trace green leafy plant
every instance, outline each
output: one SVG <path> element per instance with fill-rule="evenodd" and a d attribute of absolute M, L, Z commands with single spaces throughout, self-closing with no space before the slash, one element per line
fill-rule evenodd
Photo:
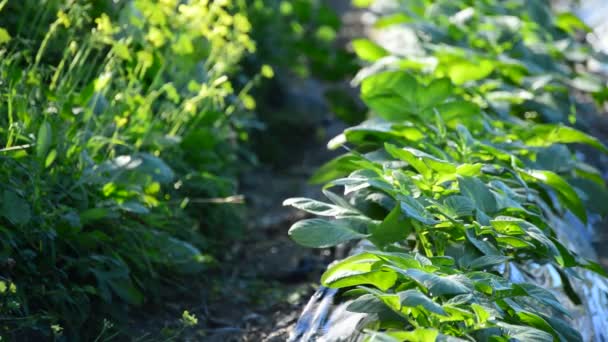
<path fill-rule="evenodd" d="M 360 58 L 373 62 L 382 60 L 385 66 L 419 72 L 436 77 L 446 77 L 466 91 L 471 100 L 505 117 L 511 115 L 539 122 L 566 122 L 574 120 L 576 111 L 585 109 L 580 98 L 572 95 L 571 91 L 589 94 L 600 103 L 604 101 L 602 95 L 605 91 L 605 82 L 582 67 L 588 62 L 595 60 L 603 61 L 606 57 L 593 51 L 590 46 L 580 42 L 572 33 L 576 31 L 589 31 L 588 27 L 573 15 L 569 13 L 552 14 L 548 1 L 511 1 L 507 4 L 497 1 L 440 1 L 419 0 L 415 1 L 396 1 L 396 6 L 386 6 L 379 12 L 380 17 L 372 27 L 379 32 L 397 27 L 404 32 L 405 43 L 400 46 L 385 42 L 365 40 L 356 41 L 352 44 Z"/>
<path fill-rule="evenodd" d="M 38 340 L 60 335 L 71 340 L 93 340 L 97 335 L 112 336 L 126 324 L 129 307 L 160 300 L 167 289 L 174 291 L 181 278 L 205 270 L 216 245 L 239 230 L 239 211 L 229 200 L 235 194 L 237 169 L 244 153 L 238 147 L 247 137 L 247 128 L 253 119 L 247 105 L 252 100 L 248 92 L 256 79 L 234 79 L 243 56 L 255 52 L 255 44 L 249 36 L 251 25 L 242 7 L 229 1 L 43 1 L 1 2 L 0 93 L 3 101 L 0 107 L 0 158 L 4 166 L 0 172 L 2 207 L 0 222 L 0 265 L 0 276 L 16 285 L 15 306 L 1 305 L 1 335 Z M 216 229 L 220 221 L 225 232 Z M 103 323 L 107 317 L 114 325 Z"/>
<path fill-rule="evenodd" d="M 325 248 L 351 241 L 364 240 L 363 251 L 330 266 L 321 279 L 323 285 L 344 290 L 343 296 L 354 299 L 346 310 L 367 315 L 352 332 L 362 332 L 372 341 L 431 341 L 448 339 L 506 341 L 510 340 L 559 341 L 583 340 L 581 336 L 568 322 L 571 316 L 564 302 L 557 300 L 551 291 L 532 284 L 528 278 L 518 279 L 512 275 L 524 265 L 537 264 L 555 269 L 563 281 L 563 289 L 572 303 L 581 303 L 571 284 L 578 270 L 585 269 L 606 275 L 599 265 L 572 252 L 564 243 L 563 232 L 554 228 L 563 224 L 563 217 L 569 211 L 584 223 L 594 202 L 606 197 L 607 191 L 599 171 L 579 160 L 567 145 L 573 143 L 590 145 L 604 152 L 608 150 L 599 140 L 562 124 L 538 123 L 539 119 L 552 120 L 549 116 L 524 116 L 522 103 L 506 107 L 487 100 L 489 84 L 512 95 L 527 87 L 504 75 L 511 70 L 500 61 L 507 60 L 520 74 L 520 81 L 528 77 L 541 77 L 533 69 L 522 67 L 526 59 L 508 59 L 509 54 L 517 54 L 517 47 L 492 45 L 494 37 L 478 37 L 484 33 L 476 25 L 482 22 L 489 26 L 493 21 L 484 20 L 485 13 L 516 13 L 530 2 L 492 2 L 414 1 L 401 4 L 393 14 L 379 18 L 377 25 L 384 26 L 400 23 L 416 25 L 418 35 L 438 35 L 445 44 L 431 49 L 433 37 L 423 42 L 437 61 L 435 68 L 426 68 L 410 57 L 391 57 L 390 49 L 367 41 L 356 41 L 355 50 L 363 60 L 393 59 L 392 71 L 370 72 L 374 67 L 362 72 L 361 97 L 376 117 L 350 128 L 329 143 L 330 148 L 346 147 L 349 152 L 323 166 L 312 180 L 324 184 L 324 192 L 329 202 L 300 198 L 289 199 L 284 203 L 322 217 L 298 221 L 288 232 L 296 242 L 308 247 Z M 555 87 L 567 90 L 566 77 L 549 74 L 554 86 L 536 88 L 527 101 L 534 102 L 554 94 Z M 537 37 L 565 36 L 569 30 L 556 23 L 557 27 L 537 26 L 520 32 Z M 468 6 L 476 16 L 459 26 L 447 20 L 442 10 L 454 14 Z M 553 106 L 557 122 L 568 118 L 570 106 Z M 523 15 L 510 19 L 528 26 L 534 19 Z M 467 50 L 444 59 L 441 53 Z M 457 44 L 451 33 L 468 40 Z M 529 49 L 527 36 L 519 49 Z M 329 189 L 342 188 L 341 196 Z M 540 10 L 532 4 L 531 15 Z M 508 31 L 518 37 L 520 31 Z"/>
<path fill-rule="evenodd" d="M 251 58 L 258 59 L 261 64 L 270 63 L 278 68 L 285 69 L 296 76 L 304 78 L 311 76 L 324 80 L 333 81 L 342 81 L 344 77 L 356 71 L 356 65 L 351 53 L 336 46 L 336 40 L 342 24 L 338 15 L 326 2 L 315 0 L 296 0 L 292 1 L 274 0 L 267 1 L 253 0 L 248 7 L 249 16 L 252 22 L 252 35 L 258 44 L 258 53 Z"/>
<path fill-rule="evenodd" d="M 270 64 L 278 76 L 265 80 L 252 91 L 257 101 L 256 113 L 263 126 L 251 136 L 256 154 L 263 163 L 279 166 L 292 163 L 294 154 L 293 148 L 297 148 L 302 137 L 320 133 L 320 127 L 330 111 L 340 120 L 353 124 L 361 122 L 364 118 L 365 113 L 360 105 L 346 89 L 344 85 L 358 70 L 354 54 L 348 51 L 340 35 L 342 24 L 339 15 L 327 1 L 313 0 L 257 0 L 248 2 L 248 11 L 252 24 L 251 36 L 257 43 L 257 52 L 247 58 L 243 64 L 246 70 L 251 70 L 255 73 L 265 64 Z"/>

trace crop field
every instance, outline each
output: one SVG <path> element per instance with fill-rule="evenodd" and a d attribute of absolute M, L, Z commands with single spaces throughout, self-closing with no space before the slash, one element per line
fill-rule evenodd
<path fill-rule="evenodd" d="M 534 0 L 115 0 L 0 0 L 0 341 L 602 341 L 608 338 L 608 237 L 608 56 L 602 52 L 601 39 L 574 2 Z"/>

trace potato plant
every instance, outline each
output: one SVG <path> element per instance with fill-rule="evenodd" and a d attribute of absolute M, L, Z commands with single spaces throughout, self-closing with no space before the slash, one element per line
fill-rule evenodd
<path fill-rule="evenodd" d="M 376 21 L 376 28 L 388 29 L 392 24 L 413 29 L 420 50 L 408 55 L 367 39 L 353 42 L 360 59 L 376 63 L 360 72 L 361 96 L 373 115 L 368 121 L 348 129 L 328 143 L 330 148 L 344 147 L 348 152 L 323 166 L 312 179 L 323 185 L 328 202 L 296 197 L 284 202 L 320 217 L 298 221 L 288 230 L 291 238 L 301 245 L 321 249 L 355 241 L 362 245 L 359 252 L 330 266 L 321 279 L 322 285 L 341 290 L 341 297 L 354 299 L 346 310 L 366 316 L 352 331 L 374 341 L 478 340 L 483 341 L 582 341 L 580 333 L 572 327 L 566 301 L 558 300 L 551 291 L 513 276 L 515 272 L 533 264 L 552 268 L 558 273 L 570 304 L 582 302 L 571 284 L 581 270 L 590 270 L 604 277 L 607 273 L 597 264 L 569 250 L 566 236 L 559 236 L 555 228 L 569 212 L 583 223 L 608 193 L 600 172 L 576 157 L 570 144 L 587 144 L 606 154 L 608 148 L 595 138 L 563 123 L 575 121 L 576 99 L 569 95 L 572 86 L 601 100 L 603 86 L 579 87 L 593 76 L 575 71 L 572 50 L 587 58 L 589 50 L 569 37 L 570 32 L 586 28 L 569 13 L 553 16 L 544 2 L 510 1 L 397 1 Z"/>

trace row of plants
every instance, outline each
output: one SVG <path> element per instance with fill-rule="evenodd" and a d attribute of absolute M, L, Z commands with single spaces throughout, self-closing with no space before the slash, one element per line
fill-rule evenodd
<path fill-rule="evenodd" d="M 145 0 L 121 1 L 39 0 L 7 1 L 0 1 L 0 143 L 2 207 L 0 225 L 0 335 L 16 340 L 46 340 L 51 339 L 84 340 L 105 339 L 115 336 L 127 325 L 130 307 L 162 301 L 164 295 L 181 290 L 189 283 L 183 280 L 205 271 L 213 260 L 214 245 L 235 235 L 243 226 L 235 202 L 237 172 L 249 154 L 242 148 L 254 119 L 251 113 L 256 104 L 249 90 L 264 77 L 272 77 L 272 68 L 263 65 L 249 77 L 240 72 L 243 59 L 256 51 L 245 1 L 211 1 Z"/>
<path fill-rule="evenodd" d="M 360 71 L 361 97 L 370 110 L 372 119 L 348 129 L 328 143 L 330 148 L 342 147 L 349 151 L 322 167 L 312 179 L 323 186 L 328 202 L 294 197 L 284 203 L 321 217 L 297 221 L 288 233 L 300 245 L 322 249 L 354 241 L 363 246 L 358 253 L 331 265 L 320 280 L 324 286 L 341 289 L 341 296 L 351 300 L 347 311 L 366 314 L 351 334 L 378 341 L 478 340 L 483 341 L 579 341 L 584 339 L 571 322 L 575 318 L 568 308 L 584 302 L 574 285 L 581 269 L 607 276 L 600 266 L 570 250 L 566 232 L 554 228 L 567 226 L 563 219 L 568 212 L 585 224 L 590 213 L 606 214 L 607 189 L 600 172 L 574 155 L 571 144 L 585 144 L 607 154 L 608 148 L 597 139 L 571 127 L 587 97 L 602 103 L 607 87 L 580 66 L 593 56 L 588 47 L 574 38 L 574 33 L 588 28 L 570 13 L 552 14 L 548 1 L 513 1 L 420 0 L 384 2 L 375 8 L 373 1 L 356 1 L 359 6 L 370 6 L 377 16 L 376 32 L 400 30 L 401 37 L 413 37 L 408 44 L 398 39 L 375 42 L 363 39 L 352 42 L 359 59 L 373 63 Z M 555 292 L 534 284 L 532 276 L 518 282 L 512 273 L 532 265 L 554 268 L 561 279 L 561 290 L 568 300 L 556 298 Z"/>
<path fill-rule="evenodd" d="M 354 54 L 346 49 L 343 42 L 339 40 L 342 24 L 339 16 L 326 0 L 295 0 L 289 1 L 277 0 L 251 1 L 249 8 L 249 16 L 252 22 L 252 37 L 257 41 L 257 52 L 246 59 L 245 64 L 255 71 L 263 64 L 271 64 L 277 76 L 253 89 L 254 98 L 258 99 L 257 115 L 264 128 L 251 135 L 256 154 L 262 163 L 278 167 L 289 165 L 295 162 L 298 154 L 295 150 L 301 143 L 304 136 L 319 135 L 319 127 L 327 117 L 328 108 L 341 120 L 352 124 L 362 122 L 365 114 L 342 85 L 343 81 L 351 78 L 358 70 Z"/>

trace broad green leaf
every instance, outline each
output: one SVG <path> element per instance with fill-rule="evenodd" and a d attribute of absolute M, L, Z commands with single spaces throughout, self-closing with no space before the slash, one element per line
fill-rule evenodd
<path fill-rule="evenodd" d="M 389 308 L 395 312 L 399 313 L 401 309 L 400 299 L 398 295 L 392 293 L 388 293 L 364 286 L 359 287 L 374 295 L 379 299 Z"/>
<path fill-rule="evenodd" d="M 350 257 L 331 265 L 321 278 L 321 282 L 325 284 L 333 282 L 346 276 L 367 273 L 372 270 L 372 265 L 383 260 L 378 256 L 369 252 L 365 252 Z"/>
<path fill-rule="evenodd" d="M 533 244 L 523 239 L 512 236 L 499 236 L 495 238 L 499 245 L 505 245 L 514 248 L 533 248 L 534 246 Z"/>
<path fill-rule="evenodd" d="M 486 255 L 494 255 L 501 256 L 502 254 L 500 250 L 496 248 L 493 244 L 487 241 L 477 238 L 475 234 L 475 229 L 471 228 L 464 231 L 468 241 L 472 244 L 481 252 Z"/>
<path fill-rule="evenodd" d="M 423 117 L 430 118 L 435 112 L 439 113 L 442 119 L 447 126 L 453 129 L 463 124 L 470 128 L 480 127 L 481 125 L 479 118 L 480 109 L 478 105 L 469 101 L 461 100 L 453 100 L 435 105 L 431 108 L 428 108 L 423 111 Z"/>
<path fill-rule="evenodd" d="M 397 270 L 402 274 L 416 281 L 419 285 L 428 290 L 430 296 L 456 295 L 470 293 L 471 289 L 465 284 L 469 281 L 465 277 L 456 275 L 445 276 L 441 276 L 415 269 L 408 269 L 406 270 Z"/>
<path fill-rule="evenodd" d="M 551 325 L 540 316 L 532 312 L 523 310 L 524 311 L 518 311 L 516 314 L 519 320 L 531 326 L 546 332 L 552 335 L 556 338 L 559 338 L 557 332 L 553 329 Z"/>
<path fill-rule="evenodd" d="M 117 295 L 122 299 L 128 303 L 132 305 L 140 305 L 143 303 L 144 297 L 140 290 L 135 287 L 130 279 L 126 278 L 114 278 L 108 280 L 108 284 Z"/>
<path fill-rule="evenodd" d="M 605 153 L 608 153 L 608 148 L 598 139 L 571 127 L 561 125 L 547 124 L 539 124 L 521 133 L 528 135 L 528 137 L 525 141 L 526 144 L 530 146 L 548 146 L 557 143 L 565 143 L 563 144 L 577 143 L 586 144 L 596 148 Z"/>
<path fill-rule="evenodd" d="M 144 215 L 149 213 L 150 211 L 147 207 L 140 203 L 136 201 L 126 201 L 124 202 L 119 204 L 118 207 L 122 210 L 136 214 Z"/>
<path fill-rule="evenodd" d="M 550 324 L 555 331 L 559 334 L 561 341 L 584 341 L 581 335 L 570 323 L 556 317 L 549 316 L 547 315 L 541 314 L 541 317 Z"/>
<path fill-rule="evenodd" d="M 412 230 L 409 224 L 403 217 L 400 205 L 396 205 L 381 223 L 372 232 L 372 236 L 370 239 L 377 245 L 381 246 L 400 241 L 405 240 Z"/>
<path fill-rule="evenodd" d="M 584 261 L 580 261 L 578 262 L 580 266 L 581 267 L 594 272 L 602 276 L 603 277 L 608 278 L 608 272 L 598 263 L 594 261 L 586 259 L 583 258 Z"/>
<path fill-rule="evenodd" d="M 335 217 L 351 215 L 358 215 L 359 213 L 352 210 L 348 208 L 344 208 L 339 206 L 330 204 L 315 200 L 306 198 L 292 198 L 284 201 L 283 204 L 285 206 L 292 206 L 296 208 L 316 215 L 323 216 Z"/>
<path fill-rule="evenodd" d="M 363 313 L 379 313 L 389 309 L 383 301 L 372 294 L 364 294 L 356 299 L 347 306 L 346 310 L 350 312 Z"/>
<path fill-rule="evenodd" d="M 455 84 L 460 85 L 470 81 L 476 81 L 485 78 L 494 71 L 495 65 L 491 60 L 472 61 L 460 60 L 458 61 L 450 61 L 446 66 L 447 74 Z"/>
<path fill-rule="evenodd" d="M 508 337 L 521 341 L 549 342 L 553 342 L 553 336 L 546 332 L 535 328 L 524 326 L 515 325 L 509 324 L 502 322 L 495 323 L 503 330 Z"/>
<path fill-rule="evenodd" d="M 395 283 L 398 277 L 396 273 L 394 272 L 383 270 L 379 270 L 375 271 L 371 271 L 366 273 L 356 274 L 345 276 L 337 280 L 323 283 L 326 286 L 333 288 L 342 288 L 363 285 L 372 285 L 383 291 L 385 291 L 394 286 Z"/>
<path fill-rule="evenodd" d="M 524 220 L 517 218 L 505 216 L 499 216 L 491 221 L 491 225 L 495 228 L 496 231 L 502 234 L 511 235 L 521 235 L 525 233 L 520 224 L 524 222 Z"/>
<path fill-rule="evenodd" d="M 423 109 L 433 107 L 438 105 L 442 103 L 447 99 L 453 94 L 452 84 L 449 79 L 445 78 L 434 79 L 427 87 L 418 86 L 416 94 L 416 101 L 418 108 Z"/>
<path fill-rule="evenodd" d="M 52 143 L 53 135 L 52 128 L 49 122 L 44 121 L 39 128 L 37 137 L 36 142 L 36 153 L 37 157 L 44 160 L 50 147 Z"/>
<path fill-rule="evenodd" d="M 357 156 L 350 154 L 345 154 L 334 159 L 328 162 L 319 168 L 310 178 L 309 182 L 313 184 L 320 184 L 325 183 L 338 178 L 346 176 L 360 167 L 355 162 L 361 158 Z"/>
<path fill-rule="evenodd" d="M 457 171 L 457 167 L 453 164 L 447 161 L 441 159 L 429 154 L 413 148 L 406 147 L 402 149 L 412 154 L 416 158 L 423 161 L 428 167 L 440 174 L 453 174 Z"/>
<path fill-rule="evenodd" d="M 318 248 L 322 248 L 331 247 L 351 240 L 364 238 L 368 236 L 354 229 L 347 221 L 337 220 L 332 221 L 323 219 L 309 219 L 302 220 L 292 225 L 288 233 L 291 238 L 299 244 L 307 247 Z"/>
<path fill-rule="evenodd" d="M 533 284 L 527 283 L 519 284 L 517 285 L 523 289 L 526 293 L 528 295 L 542 303 L 558 311 L 567 316 L 571 316 L 569 312 L 551 292 L 539 286 Z"/>
<path fill-rule="evenodd" d="M 416 109 L 416 105 L 414 97 L 416 92 L 417 82 L 413 77 L 402 71 L 396 72 L 387 72 L 374 75 L 364 79 L 361 85 L 361 97 L 366 104 L 377 114 L 384 119 L 391 121 L 401 121 L 409 115 L 413 115 Z"/>
<path fill-rule="evenodd" d="M 493 214 L 497 209 L 497 205 L 495 197 L 485 184 L 479 179 L 471 177 L 458 177 L 459 188 L 462 194 L 470 199 L 474 203 L 476 208 L 487 214 Z"/>
<path fill-rule="evenodd" d="M 323 194 L 332 202 L 336 205 L 345 209 L 349 210 L 353 212 L 358 212 L 358 210 L 349 204 L 345 199 L 338 195 L 326 189 L 323 189 Z"/>
<path fill-rule="evenodd" d="M 475 205 L 472 200 L 467 197 L 459 195 L 453 195 L 444 199 L 443 202 L 444 209 L 448 212 L 445 213 L 455 218 L 460 217 L 468 216 L 472 215 Z"/>
<path fill-rule="evenodd" d="M 588 26 L 579 18 L 573 14 L 568 12 L 563 13 L 555 15 L 555 25 L 559 28 L 570 34 L 572 34 L 579 30 L 587 32 L 591 32 L 593 30 Z"/>
<path fill-rule="evenodd" d="M 412 268 L 417 269 L 421 269 L 427 266 L 432 266 L 432 262 L 428 259 L 418 254 L 413 256 L 409 254 L 402 253 L 396 252 L 375 252 L 375 255 L 389 264 L 402 269 L 407 269 Z"/>
<path fill-rule="evenodd" d="M 466 164 L 461 164 L 457 166 L 456 173 L 457 175 L 461 176 L 476 177 L 481 175 L 481 171 L 483 167 L 483 164 L 479 163 L 471 164 L 464 163 Z"/>
<path fill-rule="evenodd" d="M 378 262 L 383 261 L 377 256 L 370 253 L 361 253 L 341 261 L 331 266 L 321 277 L 321 283 L 325 286 L 336 288 L 341 288 L 359 285 L 370 284 L 376 286 L 379 290 L 385 291 L 393 286 L 397 279 L 397 275 L 394 271 L 386 270 L 381 270 L 373 267 Z"/>
<path fill-rule="evenodd" d="M 398 292 L 397 294 L 399 297 L 402 305 L 408 307 L 416 307 L 420 306 L 427 310 L 436 314 L 445 316 L 447 315 L 440 305 L 436 303 L 431 299 L 421 292 L 417 290 L 408 290 L 406 291 Z"/>
<path fill-rule="evenodd" d="M 137 156 L 143 160 L 141 164 L 137 169 L 138 172 L 142 172 L 152 176 L 154 180 L 162 184 L 166 184 L 172 182 L 175 177 L 173 170 L 160 158 L 150 154 L 146 153 L 142 153 Z"/>
<path fill-rule="evenodd" d="M 106 170 L 116 175 L 117 179 L 124 183 L 131 183 L 140 178 L 142 174 L 149 176 L 155 181 L 161 184 L 166 184 L 172 182 L 175 176 L 175 174 L 171 168 L 160 158 L 148 153 L 137 153 L 132 155 L 121 155 L 111 160 L 104 165 Z"/>
<path fill-rule="evenodd" d="M 83 225 L 99 220 L 106 218 L 110 216 L 110 210 L 107 208 L 91 208 L 81 212 L 79 218 Z"/>
<path fill-rule="evenodd" d="M 30 206 L 21 196 L 14 192 L 6 189 L 3 193 L 2 202 L 2 215 L 8 219 L 12 223 L 16 225 L 22 225 L 26 224 L 30 221 L 31 217 L 31 210 Z"/>
<path fill-rule="evenodd" d="M 406 217 L 411 218 L 424 224 L 429 225 L 433 225 L 437 223 L 437 221 L 425 208 L 425 207 L 412 197 L 406 196 L 399 196 L 400 205 L 401 211 Z"/>
<path fill-rule="evenodd" d="M 367 39 L 355 39 L 352 43 L 353 49 L 356 55 L 362 60 L 370 62 L 374 62 L 381 58 L 389 55 L 389 52 L 379 45 Z"/>
<path fill-rule="evenodd" d="M 578 217 L 585 223 L 587 222 L 587 217 L 586 210 L 580 198 L 573 188 L 561 177 L 553 172 L 542 170 L 520 170 L 520 174 L 529 176 L 538 181 L 551 187 L 556 191 L 561 202 Z"/>
<path fill-rule="evenodd" d="M 579 74 L 579 75 L 570 80 L 569 83 L 575 89 L 589 93 L 596 93 L 600 92 L 606 88 L 604 79 L 590 74 Z"/>
<path fill-rule="evenodd" d="M 413 154 L 410 150 L 406 149 L 401 149 L 392 144 L 386 143 L 385 146 L 386 151 L 392 156 L 398 159 L 402 160 L 406 162 L 417 171 L 426 178 L 429 179 L 432 177 L 432 170 L 419 158 Z"/>
<path fill-rule="evenodd" d="M 543 232 L 540 228 L 531 223 L 521 219 L 502 216 L 500 216 L 491 222 L 492 225 L 498 232 L 509 235 L 520 235 L 524 233 L 550 251 L 552 256 L 556 258 L 560 258 L 560 253 L 557 247 L 551 240 L 548 235 Z"/>
<path fill-rule="evenodd" d="M 510 258 L 506 256 L 496 255 L 485 255 L 474 260 L 467 266 L 474 270 L 485 270 L 492 267 L 503 263 L 510 259 Z"/>
<path fill-rule="evenodd" d="M 418 328 L 412 331 L 391 331 L 383 332 L 371 331 L 367 333 L 370 336 L 364 341 L 369 342 L 400 342 L 404 341 L 413 342 L 434 342 L 439 341 L 438 338 L 440 335 L 438 330 L 430 328 Z"/>
<path fill-rule="evenodd" d="M 577 193 L 584 203 L 586 208 L 591 212 L 603 215 L 608 215 L 608 198 L 608 191 L 604 185 L 599 185 L 595 182 L 591 180 L 583 178 L 572 178 L 567 181 L 578 190 Z"/>
<path fill-rule="evenodd" d="M 343 132 L 347 141 L 354 144 L 372 143 L 404 138 L 409 141 L 418 141 L 424 138 L 425 134 L 418 128 L 411 124 L 400 124 L 388 122 L 378 118 L 372 119 L 365 121 L 358 125 L 347 129 Z"/>
<path fill-rule="evenodd" d="M 353 7 L 354 6 L 360 8 L 370 7 L 369 6 L 376 0 L 352 0 Z"/>
<path fill-rule="evenodd" d="M 412 17 L 404 13 L 396 13 L 394 14 L 388 15 L 381 17 L 374 23 L 374 27 L 379 29 L 384 28 L 395 25 L 401 24 L 408 23 L 414 20 Z"/>
<path fill-rule="evenodd" d="M 475 313 L 477 320 L 479 324 L 485 324 L 490 317 L 491 316 L 489 312 L 482 306 L 478 304 L 472 302 L 471 307 Z"/>
<path fill-rule="evenodd" d="M 50 150 L 45 159 L 44 163 L 44 167 L 47 168 L 51 166 L 55 160 L 57 156 L 57 149 L 54 149 L 54 148 Z"/>
<path fill-rule="evenodd" d="M 574 165 L 574 162 L 572 154 L 566 145 L 559 144 L 555 144 L 550 146 L 538 148 L 535 161 L 529 163 L 529 168 L 546 170 L 558 173 L 566 173 L 573 169 Z"/>
<path fill-rule="evenodd" d="M 555 237 L 550 237 L 551 242 L 555 245 L 558 251 L 559 251 L 560 257 L 556 258 L 558 265 L 565 268 L 579 266 L 575 256 L 561 243 Z"/>

